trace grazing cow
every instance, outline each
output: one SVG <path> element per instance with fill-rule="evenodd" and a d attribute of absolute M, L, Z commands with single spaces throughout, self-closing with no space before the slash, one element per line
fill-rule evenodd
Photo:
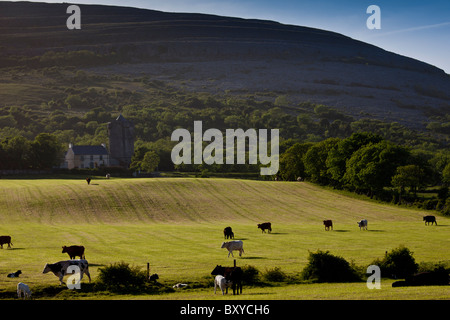
<path fill-rule="evenodd" d="M 89 271 L 88 264 L 87 260 L 81 259 L 79 260 L 74 260 L 60 261 L 56 263 L 52 264 L 46 264 L 43 271 L 44 274 L 49 272 L 51 271 L 54 275 L 58 277 L 62 286 L 63 282 L 63 278 L 67 273 L 67 268 L 70 266 L 78 266 L 80 270 L 80 282 L 83 277 L 83 273 L 87 275 L 89 279 L 89 282 L 91 282 L 91 279 Z"/>
<path fill-rule="evenodd" d="M 217 265 L 211 273 L 211 275 L 221 275 L 225 277 L 226 279 L 232 283 L 233 295 L 238 294 L 236 295 L 242 294 L 242 286 L 243 270 L 239 267 L 225 267 L 218 265 Z"/>
<path fill-rule="evenodd" d="M 231 227 L 226 227 L 226 229 L 225 227 L 223 231 L 224 235 L 224 238 L 227 239 L 234 239 L 234 234 Z"/>
<path fill-rule="evenodd" d="M 76 259 L 77 255 L 78 257 L 79 255 L 80 259 L 85 259 L 84 253 L 85 249 L 84 246 L 81 246 L 74 245 L 67 247 L 68 246 L 63 246 L 62 249 L 62 253 L 68 253 L 70 259 Z"/>
<path fill-rule="evenodd" d="M 174 284 L 173 288 L 184 288 L 188 286 L 188 285 L 183 283 L 179 283 L 175 285 Z"/>
<path fill-rule="evenodd" d="M 232 285 L 232 281 L 226 279 L 224 276 L 220 275 L 216 275 L 214 283 L 214 294 L 216 294 L 216 290 L 218 286 L 222 292 L 222 295 L 224 295 L 226 290 L 226 293 L 228 293 L 228 287 L 231 287 Z"/>
<path fill-rule="evenodd" d="M 323 223 L 325 227 L 325 230 L 328 231 L 330 230 L 330 226 L 332 231 L 333 229 L 333 225 L 332 220 L 324 220 Z"/>
<path fill-rule="evenodd" d="M 239 256 L 241 256 L 244 251 L 243 246 L 243 242 L 240 240 L 232 240 L 234 241 L 223 242 L 221 246 L 221 248 L 225 248 L 229 251 L 228 256 L 229 257 L 230 253 L 234 258 L 232 251 L 239 251 Z"/>
<path fill-rule="evenodd" d="M 17 285 L 17 294 L 19 299 L 21 299 L 23 293 L 23 299 L 30 298 L 31 300 L 31 291 L 29 287 L 29 286 L 21 282 L 20 281 Z"/>
<path fill-rule="evenodd" d="M 6 276 L 10 278 L 15 278 L 19 277 L 20 274 L 22 274 L 21 270 L 19 270 L 13 273 L 10 273 Z"/>
<path fill-rule="evenodd" d="M 425 225 L 428 225 L 430 223 L 433 225 L 434 222 L 437 226 L 437 224 L 435 216 L 430 215 L 422 217 L 424 222 L 425 220 Z"/>
<path fill-rule="evenodd" d="M 271 225 L 271 223 L 270 222 L 266 222 L 264 223 L 256 225 L 262 230 L 262 233 L 265 233 L 266 228 L 270 234 L 272 230 Z"/>
<path fill-rule="evenodd" d="M 368 223 L 369 222 L 365 219 L 360 220 L 359 222 L 357 222 L 360 229 L 361 231 L 361 227 L 363 230 L 369 230 L 367 229 Z"/>
<path fill-rule="evenodd" d="M 155 274 L 150 275 L 149 277 L 149 281 L 151 281 L 155 283 L 157 283 L 157 281 L 159 278 L 158 274 L 155 273 Z"/>
<path fill-rule="evenodd" d="M 88 185 L 90 184 L 91 180 L 91 178 L 89 177 L 85 179 L 87 180 L 86 181 Z"/>
<path fill-rule="evenodd" d="M 11 241 L 11 237 L 9 236 L 0 236 L 0 245 L 2 250 L 4 244 L 8 244 L 8 248 L 11 248 L 12 243 Z"/>

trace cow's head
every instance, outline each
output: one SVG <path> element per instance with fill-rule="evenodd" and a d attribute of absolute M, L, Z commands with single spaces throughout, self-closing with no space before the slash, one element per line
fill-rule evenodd
<path fill-rule="evenodd" d="M 50 270 L 51 272 L 51 269 L 49 265 L 47 264 L 46 264 L 43 271 L 44 274 L 49 272 Z"/>
<path fill-rule="evenodd" d="M 62 248 L 62 253 L 68 252 L 66 251 L 67 247 L 65 246 L 64 246 Z"/>
<path fill-rule="evenodd" d="M 216 265 L 216 266 L 212 272 L 211 271 L 211 275 L 218 275 L 222 274 L 223 270 L 224 267 L 220 266 L 221 265 Z"/>
<path fill-rule="evenodd" d="M 225 248 L 227 246 L 228 242 L 223 242 L 221 246 L 221 248 Z"/>

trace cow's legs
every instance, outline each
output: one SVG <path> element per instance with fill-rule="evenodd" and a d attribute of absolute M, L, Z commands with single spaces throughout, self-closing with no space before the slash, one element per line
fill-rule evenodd
<path fill-rule="evenodd" d="M 88 270 L 86 270 L 86 274 L 88 277 L 89 278 L 89 282 L 91 282 L 91 279 L 90 274 Z"/>

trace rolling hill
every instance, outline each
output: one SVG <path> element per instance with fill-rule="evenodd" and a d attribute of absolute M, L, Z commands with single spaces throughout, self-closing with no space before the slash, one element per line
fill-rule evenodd
<path fill-rule="evenodd" d="M 0 214 L 3 222 L 13 223 L 20 222 L 54 224 L 101 223 L 167 223 L 172 224 L 230 222 L 248 223 L 255 224 L 269 220 L 275 223 L 302 223 L 322 225 L 322 219 L 332 219 L 344 223 L 356 224 L 363 217 L 373 221 L 422 221 L 423 211 L 400 208 L 357 199 L 335 193 L 309 183 L 263 181 L 228 179 L 159 178 L 155 179 L 96 179 L 89 185 L 82 179 L 68 179 L 24 180 L 20 179 L 4 180 L 0 183 Z"/>
<path fill-rule="evenodd" d="M 332 106 L 356 118 L 369 117 L 389 122 L 395 121 L 421 130 L 433 116 L 446 116 L 450 107 L 450 77 L 441 70 L 426 63 L 393 53 L 334 32 L 300 26 L 286 25 L 272 21 L 257 20 L 190 13 L 170 13 L 133 8 L 91 5 L 80 5 L 82 16 L 82 30 L 67 30 L 66 25 L 68 4 L 55 4 L 1 1 L 0 6 L 0 61 L 2 67 L 48 68 L 54 66 L 70 66 L 100 77 L 127 79 L 126 83 L 115 83 L 116 87 L 140 93 L 146 89 L 133 84 L 134 79 L 145 76 L 154 81 L 159 81 L 171 87 L 192 92 L 206 92 L 219 96 L 251 97 L 257 100 L 273 101 L 280 96 L 285 97 L 287 110 L 292 112 L 292 107 L 304 101 Z M 22 105 L 33 99 L 30 95 L 37 84 L 46 92 L 45 96 L 34 94 L 35 100 L 43 102 L 64 97 L 67 93 L 53 89 L 45 77 L 34 75 L 22 68 L 10 73 L 1 79 L 2 83 L 26 85 L 22 90 L 0 90 L 0 96 L 6 105 Z M 67 54 L 81 51 L 90 53 L 87 57 Z"/>

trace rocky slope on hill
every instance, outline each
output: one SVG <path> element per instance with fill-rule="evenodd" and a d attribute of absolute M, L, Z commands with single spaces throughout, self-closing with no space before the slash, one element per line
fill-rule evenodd
<path fill-rule="evenodd" d="M 286 106 L 293 106 L 306 101 L 334 106 L 341 111 L 356 118 L 370 117 L 389 122 L 396 121 L 414 128 L 423 128 L 431 117 L 448 115 L 450 108 L 450 76 L 438 68 L 417 60 L 396 54 L 334 32 L 299 26 L 287 25 L 276 22 L 190 13 L 170 13 L 133 8 L 92 5 L 81 5 L 81 30 L 68 30 L 66 26 L 68 4 L 54 4 L 19 2 L 0 2 L 0 62 L 2 67 L 15 66 L 47 67 L 55 60 L 60 65 L 70 65 L 104 75 L 148 76 L 152 80 L 164 81 L 173 86 L 195 92 L 202 91 L 219 95 L 230 94 L 264 100 L 272 100 L 283 95 Z M 83 61 L 49 59 L 48 52 L 66 52 L 87 50 L 102 58 L 100 63 L 87 63 Z"/>

